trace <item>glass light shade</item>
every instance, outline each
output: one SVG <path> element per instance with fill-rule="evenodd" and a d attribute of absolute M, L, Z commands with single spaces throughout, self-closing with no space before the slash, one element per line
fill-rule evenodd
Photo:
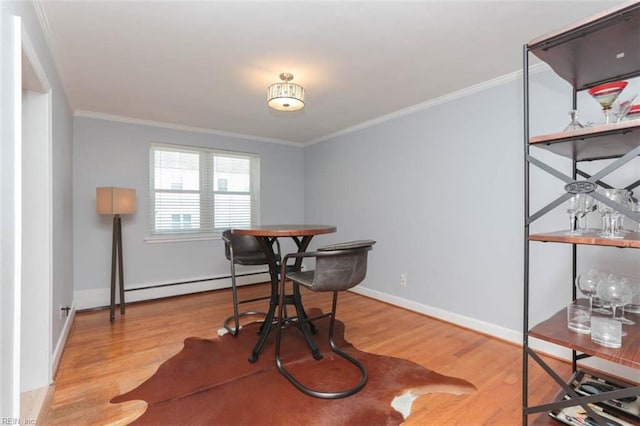
<path fill-rule="evenodd" d="M 302 109 L 304 106 L 304 89 L 302 86 L 288 82 L 274 83 L 268 87 L 268 106 L 279 111 L 294 111 Z"/>

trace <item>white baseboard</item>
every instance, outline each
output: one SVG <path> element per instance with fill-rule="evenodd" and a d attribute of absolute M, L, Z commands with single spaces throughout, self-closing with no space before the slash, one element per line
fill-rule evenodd
<path fill-rule="evenodd" d="M 522 347 L 523 340 L 521 331 L 517 331 L 451 312 L 384 293 L 362 286 L 358 286 L 350 290 L 356 293 L 422 314 L 507 341 Z M 599 358 L 593 358 L 580 361 L 580 364 L 595 370 L 599 370 L 618 377 L 625 378 L 634 382 L 640 382 L 640 371 Z M 571 350 L 554 344 L 536 339 L 529 340 L 529 346 L 537 352 L 570 361 L 572 356 Z"/>
<path fill-rule="evenodd" d="M 127 303 L 188 294 L 231 287 L 231 279 L 227 276 L 218 278 L 195 278 L 187 280 L 183 283 L 175 283 L 165 282 L 141 284 L 137 284 L 130 286 L 126 285 L 125 300 Z M 108 306 L 110 299 L 110 289 L 106 288 L 74 291 L 74 305 L 77 310 L 93 309 Z M 269 274 L 265 272 L 256 274 L 236 276 L 237 285 L 242 285 L 260 283 L 270 280 Z"/>
<path fill-rule="evenodd" d="M 61 358 L 70 332 L 71 327 L 73 323 L 75 315 L 75 306 L 73 303 L 69 310 L 69 314 L 66 318 L 62 331 L 55 348 L 53 353 L 51 367 L 51 375 L 52 381 L 55 376 L 60 363 Z"/>

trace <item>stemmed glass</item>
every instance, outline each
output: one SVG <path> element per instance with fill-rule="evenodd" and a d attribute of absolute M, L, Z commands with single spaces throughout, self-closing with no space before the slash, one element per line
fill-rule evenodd
<path fill-rule="evenodd" d="M 576 277 L 575 284 L 577 288 L 581 293 L 589 298 L 590 311 L 605 314 L 611 313 L 612 312 L 602 307 L 594 309 L 593 306 L 593 300 L 597 293 L 598 285 L 604 278 L 601 272 L 594 269 L 590 269 L 585 273 L 581 274 Z"/>
<path fill-rule="evenodd" d="M 574 194 L 567 202 L 566 210 L 569 215 L 570 222 L 569 235 L 578 235 L 582 234 L 584 226 L 579 226 L 580 219 L 581 219 L 590 211 L 591 207 L 590 197 L 586 194 Z"/>
<path fill-rule="evenodd" d="M 632 197 L 631 199 L 631 210 L 636 213 L 640 213 L 640 199 L 636 200 L 635 201 Z M 638 232 L 640 232 L 640 221 L 638 221 Z"/>
<path fill-rule="evenodd" d="M 620 218 L 621 214 L 605 204 L 600 202 L 598 205 L 598 210 L 602 215 L 602 231 L 601 236 L 612 239 L 622 239 L 623 237 L 621 231 Z M 624 206 L 628 197 L 628 190 L 622 189 L 604 189 L 604 195 L 608 198 Z"/>
<path fill-rule="evenodd" d="M 605 118 L 605 123 L 609 125 L 610 119 L 609 113 L 613 104 L 626 86 L 629 83 L 625 81 L 618 81 L 603 84 L 590 88 L 588 92 L 602 107 Z"/>
<path fill-rule="evenodd" d="M 628 208 L 632 210 L 634 201 L 633 200 L 631 191 L 623 189 L 618 190 L 617 198 L 619 203 Z M 621 235 L 629 232 L 624 229 L 624 215 L 618 212 L 616 223 L 616 232 Z"/>
<path fill-rule="evenodd" d="M 585 233 L 587 230 L 587 215 L 594 210 L 594 204 L 595 200 L 591 196 L 585 195 L 583 200 L 580 204 L 577 213 L 577 228 L 579 233 Z"/>
<path fill-rule="evenodd" d="M 630 302 L 622 306 L 621 311 L 621 316 L 614 318 L 624 324 L 633 325 L 637 323 L 630 319 L 625 316 L 625 306 L 633 302 L 640 291 L 640 279 L 634 277 L 628 276 L 624 276 L 623 279 L 625 279 L 631 291 L 632 296 Z"/>
<path fill-rule="evenodd" d="M 627 115 L 631 109 L 633 105 L 633 101 L 634 101 L 638 94 L 636 94 L 629 99 L 625 101 L 621 102 L 614 106 L 614 115 L 616 118 L 616 122 L 621 122 Z"/>
<path fill-rule="evenodd" d="M 612 308 L 612 319 L 617 320 L 616 315 L 615 316 L 617 307 L 626 305 L 632 301 L 632 291 L 627 279 L 625 277 L 611 273 L 605 279 L 601 280 L 597 287 L 597 294 L 599 298 L 610 303 Z M 627 334 L 623 331 L 622 336 Z"/>
<path fill-rule="evenodd" d="M 569 231 L 567 234 L 572 235 L 576 235 L 579 233 L 577 227 L 577 215 L 579 208 L 579 200 L 576 194 L 570 198 L 567 202 L 566 210 L 569 215 L 570 224 Z"/>

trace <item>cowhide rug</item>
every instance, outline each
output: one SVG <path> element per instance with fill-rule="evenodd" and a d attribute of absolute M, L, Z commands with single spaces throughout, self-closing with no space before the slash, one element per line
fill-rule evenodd
<path fill-rule="evenodd" d="M 259 323 L 253 323 L 243 327 L 237 338 L 227 334 L 212 340 L 193 337 L 185 339 L 183 350 L 162 364 L 154 375 L 131 391 L 112 399 L 111 404 L 132 400 L 145 400 L 148 404 L 147 410 L 132 424 L 145 425 L 389 425 L 400 425 L 410 413 L 412 401 L 420 395 L 437 392 L 467 394 L 477 390 L 473 385 L 462 379 L 441 375 L 407 360 L 361 352 L 344 340 L 344 325 L 337 320 L 335 337 L 340 347 L 364 363 L 369 373 L 368 383 L 362 391 L 344 399 L 324 400 L 310 397 L 300 392 L 281 375 L 276 368 L 274 358 L 275 331 L 271 333 L 257 363 L 249 363 L 247 359 L 256 340 Z M 292 328 L 284 329 L 282 357 L 288 370 L 302 382 L 325 391 L 333 391 L 358 383 L 359 371 L 352 365 L 330 351 L 328 341 L 328 317 L 314 322 L 319 331 L 314 337 L 325 357 L 319 361 L 314 360 L 299 330 Z"/>

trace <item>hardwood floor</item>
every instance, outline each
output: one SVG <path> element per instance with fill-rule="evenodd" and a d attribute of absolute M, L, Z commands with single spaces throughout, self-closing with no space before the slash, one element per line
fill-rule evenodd
<path fill-rule="evenodd" d="M 215 338 L 223 320 L 231 311 L 231 297 L 229 289 L 128 305 L 126 314 L 109 323 L 107 310 L 77 313 L 55 380 L 55 389 L 49 409 L 41 417 L 41 425 L 125 425 L 144 413 L 146 403 L 139 401 L 110 405 L 110 399 L 135 387 L 152 375 L 161 363 L 180 351 L 185 337 Z M 340 296 L 337 317 L 346 324 L 346 338 L 360 350 L 409 359 L 439 373 L 462 378 L 474 384 L 479 389 L 474 394 L 462 396 L 443 394 L 425 395 L 414 402 L 412 414 L 405 425 L 521 425 L 521 373 L 522 357 L 520 347 L 491 337 L 352 293 L 345 293 Z M 544 401 L 556 393 L 557 388 L 542 370 L 530 363 L 531 373 L 530 402 Z M 305 306 L 330 310 L 330 295 L 304 292 Z M 266 284 L 241 288 L 243 297 L 268 291 Z M 547 359 L 565 378 L 570 375 L 570 365 L 560 361 Z M 544 415 L 535 420 L 535 424 L 557 424 Z M 262 308 L 265 302 L 256 302 L 256 308 Z"/>

